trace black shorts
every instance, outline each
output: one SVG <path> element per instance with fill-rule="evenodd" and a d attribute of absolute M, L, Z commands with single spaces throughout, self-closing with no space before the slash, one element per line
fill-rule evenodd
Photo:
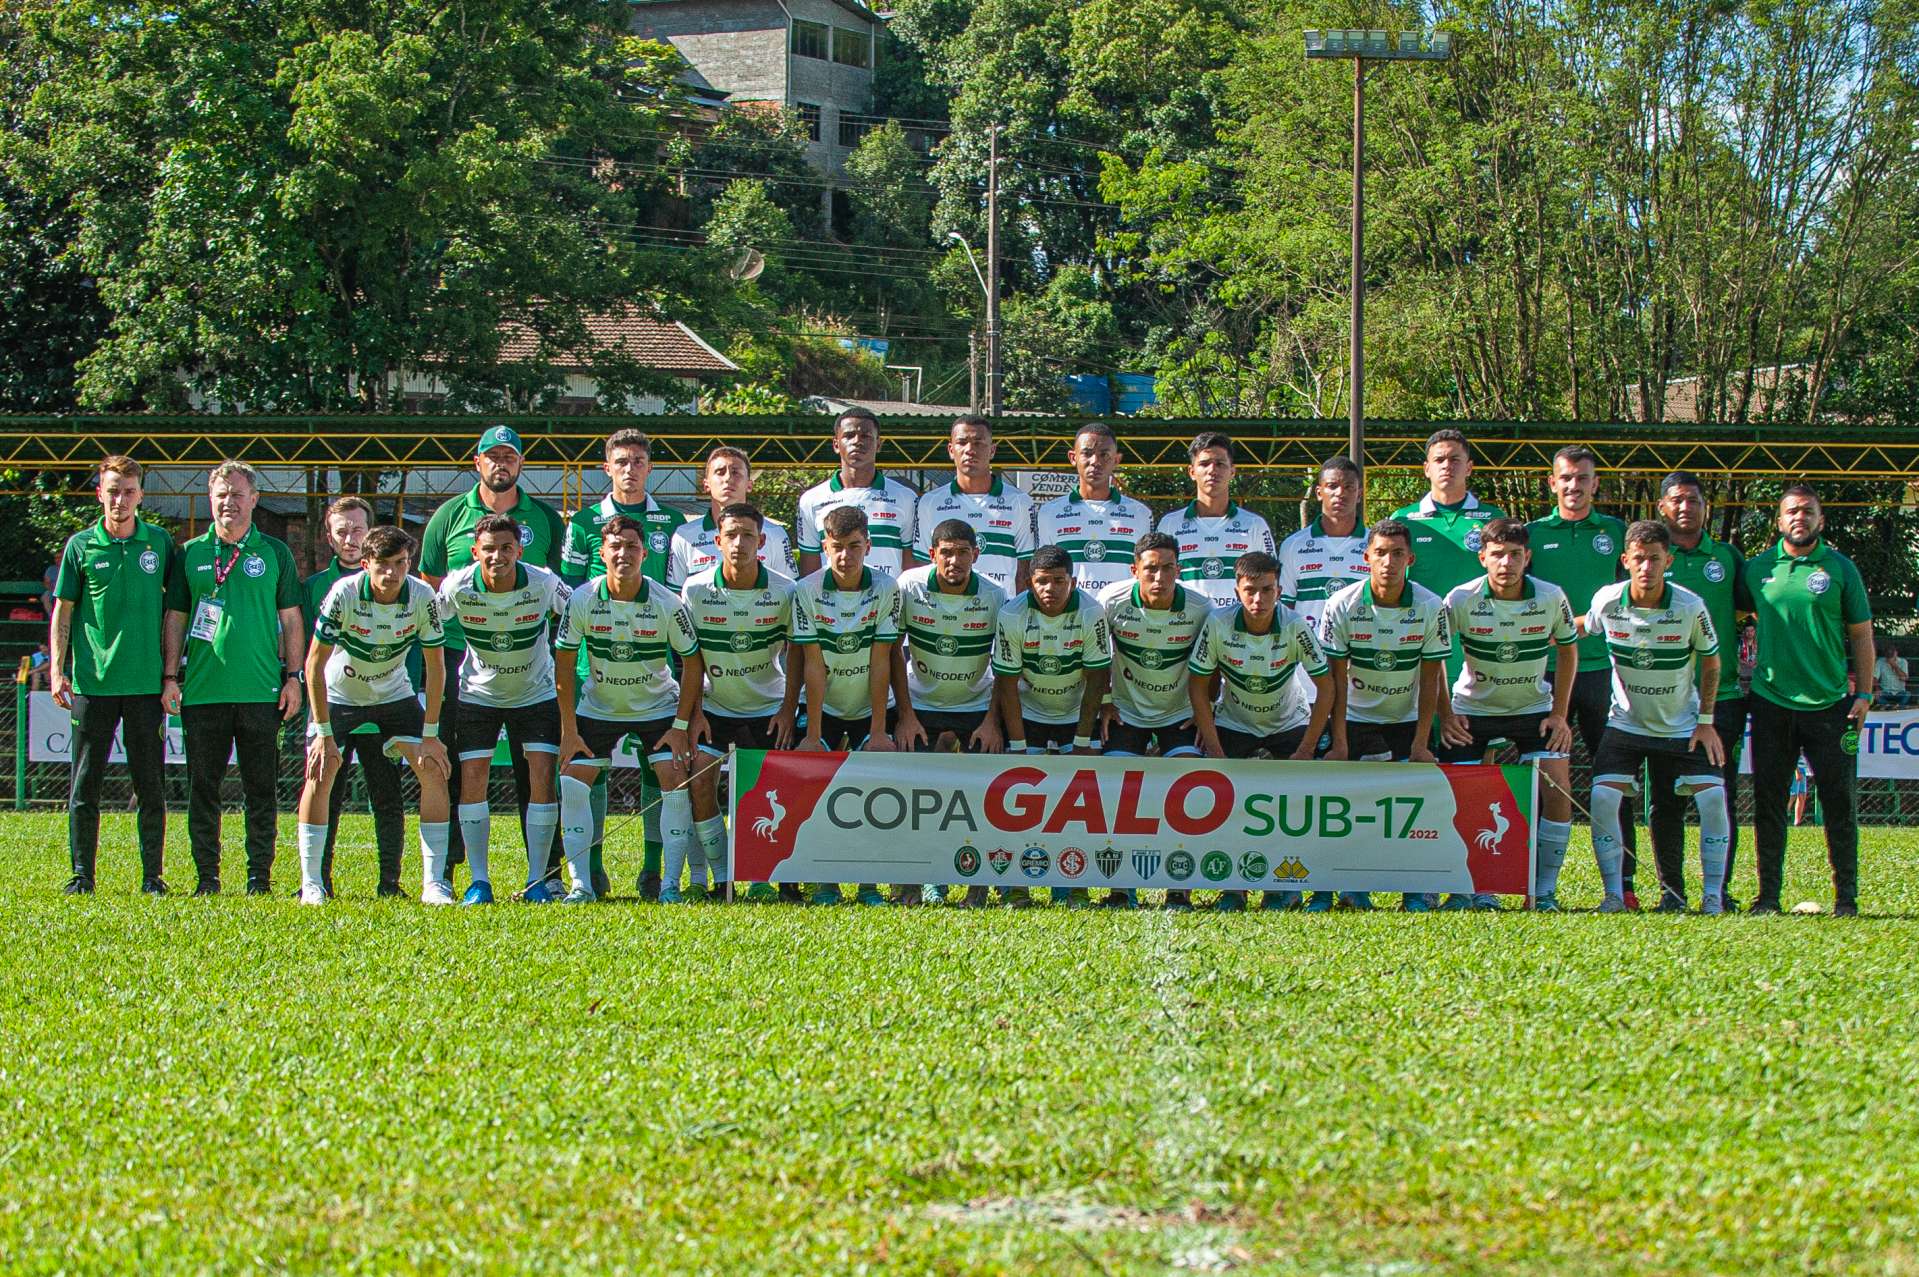
<path fill-rule="evenodd" d="M 829 750 L 857 751 L 863 748 L 870 735 L 871 717 L 845 718 L 823 712 L 819 717 L 819 736 Z M 885 717 L 886 731 L 891 735 L 897 719 L 897 711 L 889 706 Z"/>
<path fill-rule="evenodd" d="M 1708 760 L 1703 750 L 1689 748 L 1690 738 L 1658 738 L 1609 726 L 1602 737 L 1592 765 L 1592 781 L 1622 784 L 1632 793 L 1639 793 L 1639 777 L 1642 764 L 1649 765 L 1652 784 L 1656 790 L 1675 792 L 1680 784 L 1723 786 L 1724 777 Z"/>
<path fill-rule="evenodd" d="M 1074 742 L 1079 733 L 1077 721 L 1059 724 L 1048 724 L 1022 718 L 1023 739 L 1029 752 L 1041 752 L 1054 751 L 1068 754 L 1074 747 Z"/>
<path fill-rule="evenodd" d="M 557 697 L 531 705 L 508 709 L 494 708 L 463 699 L 458 705 L 457 732 L 460 759 L 490 758 L 502 729 L 506 732 L 510 747 L 522 753 L 544 753 L 557 755 L 560 729 Z"/>
<path fill-rule="evenodd" d="M 1473 763 L 1481 761 L 1487 750 L 1496 741 L 1509 741 L 1518 752 L 1521 761 L 1558 756 L 1547 749 L 1540 729 L 1548 713 L 1520 715 L 1488 716 L 1460 715 L 1461 719 L 1472 729 L 1473 742 L 1465 747 L 1443 745 L 1437 756 L 1441 763 Z"/>
<path fill-rule="evenodd" d="M 362 726 L 371 725 L 377 730 L 365 735 L 369 742 L 376 741 L 383 745 L 396 741 L 418 745 L 422 740 L 424 725 L 424 710 L 417 698 L 408 698 L 369 706 L 358 706 L 328 701 L 328 719 L 338 745 L 344 750 L 347 737 L 353 736 Z"/>
<path fill-rule="evenodd" d="M 1289 759 L 1305 738 L 1305 726 L 1298 727 L 1262 736 L 1238 731 L 1224 726 L 1217 726 L 1217 735 L 1228 759 L 1249 759 L 1263 749 L 1274 759 Z"/>
<path fill-rule="evenodd" d="M 932 752 L 941 735 L 950 732 L 955 736 L 963 752 L 977 752 L 970 739 L 985 721 L 987 710 L 965 711 L 959 712 L 915 709 L 915 715 L 924 731 L 925 740 L 914 747 L 914 752 Z"/>
<path fill-rule="evenodd" d="M 1145 756 L 1149 745 L 1156 744 L 1160 757 L 1198 756 L 1195 727 L 1189 722 L 1158 727 L 1138 727 L 1116 718 L 1112 723 L 1105 740 L 1104 753 L 1109 756 Z"/>
<path fill-rule="evenodd" d="M 714 756 L 725 756 L 730 748 L 761 750 L 770 750 L 774 747 L 772 727 L 774 716 L 731 717 L 707 711 L 706 717 L 709 728 L 709 740 L 700 744 L 699 749 Z"/>
<path fill-rule="evenodd" d="M 661 747 L 661 740 L 672 728 L 674 720 L 670 717 L 636 721 L 607 721 L 578 714 L 576 721 L 580 736 L 589 753 L 574 759 L 574 763 L 609 761 L 623 738 L 630 735 L 639 741 L 643 755 L 651 763 L 668 757 L 667 751 Z"/>
<path fill-rule="evenodd" d="M 1348 759 L 1354 761 L 1408 761 L 1415 737 L 1415 723 L 1378 724 L 1347 721 Z"/>

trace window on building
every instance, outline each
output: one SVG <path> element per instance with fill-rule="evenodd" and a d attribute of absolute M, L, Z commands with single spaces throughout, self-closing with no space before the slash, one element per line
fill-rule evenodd
<path fill-rule="evenodd" d="M 871 68 L 871 38 L 868 33 L 835 27 L 832 32 L 832 60 L 842 64 L 863 68 Z"/>
<path fill-rule="evenodd" d="M 795 104 L 798 115 L 805 129 L 809 141 L 816 142 L 821 141 L 822 131 L 822 107 L 817 104 L 800 102 Z"/>
<path fill-rule="evenodd" d="M 794 55 L 824 60 L 828 59 L 831 28 L 827 24 L 797 19 L 792 22 L 791 50 Z"/>
<path fill-rule="evenodd" d="M 839 115 L 838 132 L 838 144 L 844 148 L 856 148 L 876 125 L 874 117 L 858 115 L 842 111 Z"/>

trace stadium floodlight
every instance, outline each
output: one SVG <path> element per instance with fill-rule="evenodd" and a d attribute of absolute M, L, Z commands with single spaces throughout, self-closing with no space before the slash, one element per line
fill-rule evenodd
<path fill-rule="evenodd" d="M 1309 29 L 1304 32 L 1305 55 L 1308 60 L 1350 59 L 1354 64 L 1353 171 L 1351 227 L 1351 298 L 1349 390 L 1349 455 L 1356 466 L 1364 467 L 1363 257 L 1364 81 L 1368 61 L 1447 61 L 1453 56 L 1452 33 L 1442 31 L 1389 33 L 1378 29 Z"/>

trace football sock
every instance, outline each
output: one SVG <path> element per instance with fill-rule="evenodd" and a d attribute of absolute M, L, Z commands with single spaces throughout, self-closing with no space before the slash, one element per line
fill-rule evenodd
<path fill-rule="evenodd" d="M 419 833 L 423 864 L 423 884 L 435 882 L 446 883 L 448 870 L 449 832 L 449 822 L 420 822 Z"/>
<path fill-rule="evenodd" d="M 660 808 L 663 844 L 661 889 L 670 888 L 676 890 L 680 889 L 682 872 L 694 850 L 691 792 L 683 787 L 663 793 Z"/>
<path fill-rule="evenodd" d="M 727 878 L 726 831 L 723 817 L 716 815 L 693 826 L 700 849 L 713 875 L 715 888 L 724 886 Z M 690 817 L 690 802 L 689 798 L 688 816 Z"/>
<path fill-rule="evenodd" d="M 559 807 L 557 803 L 529 803 L 526 818 L 526 833 L 528 844 L 528 887 L 533 886 L 546 878 L 551 859 L 552 846 L 559 821 Z"/>
<path fill-rule="evenodd" d="M 598 874 L 603 872 L 603 852 L 611 768 L 610 762 L 607 767 L 600 769 L 590 789 L 591 814 L 589 868 L 594 877 L 590 877 L 584 882 L 590 891 Z"/>
<path fill-rule="evenodd" d="M 488 860 L 490 825 L 490 808 L 486 802 L 460 803 L 457 809 L 457 818 L 469 865 L 471 882 L 490 881 Z"/>
<path fill-rule="evenodd" d="M 298 846 L 303 891 L 306 887 L 324 888 L 323 863 L 328 825 L 315 825 L 302 822 L 298 826 Z"/>
<path fill-rule="evenodd" d="M 648 768 L 643 771 L 641 792 L 644 856 L 642 872 L 659 872 L 661 864 L 662 843 L 660 802 L 663 797 L 657 779 Z"/>
<path fill-rule="evenodd" d="M 563 851 L 572 876 L 574 888 L 592 892 L 591 860 L 593 821 L 592 786 L 571 776 L 562 776 L 559 781 Z"/>
<path fill-rule="evenodd" d="M 1570 821 L 1541 820 L 1538 827 L 1536 873 L 1533 893 L 1535 897 L 1555 895 L 1569 842 L 1571 829 Z"/>
<path fill-rule="evenodd" d="M 1694 798 L 1699 814 L 1701 836 L 1700 849 L 1702 880 L 1702 898 L 1712 900 L 1723 894 L 1731 836 L 1731 828 L 1725 789 L 1720 786 L 1713 786 L 1696 792 Z"/>
<path fill-rule="evenodd" d="M 1623 792 L 1608 785 L 1594 785 L 1590 803 L 1594 855 L 1602 879 L 1604 894 L 1615 898 L 1623 895 L 1623 853 L 1620 820 Z"/>

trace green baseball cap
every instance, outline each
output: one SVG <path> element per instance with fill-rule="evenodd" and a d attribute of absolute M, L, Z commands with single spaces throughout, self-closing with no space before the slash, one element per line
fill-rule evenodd
<path fill-rule="evenodd" d="M 496 446 L 507 446 L 524 456 L 524 449 L 521 438 L 511 427 L 504 425 L 497 425 L 488 429 L 480 436 L 476 449 L 476 455 L 483 454 Z"/>

